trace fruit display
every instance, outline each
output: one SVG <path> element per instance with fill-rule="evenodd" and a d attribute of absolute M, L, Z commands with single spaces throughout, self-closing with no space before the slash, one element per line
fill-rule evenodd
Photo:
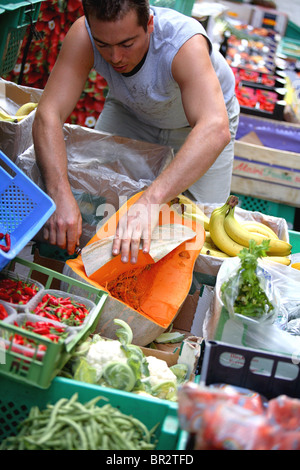
<path fill-rule="evenodd" d="M 263 41 L 252 39 L 249 40 L 237 38 L 232 34 L 228 40 L 228 45 L 226 57 L 227 62 L 233 67 L 242 66 L 248 69 L 263 73 L 268 73 L 273 72 L 274 66 L 274 62 L 273 58 L 274 54 L 273 50 Z"/>
<path fill-rule="evenodd" d="M 225 204 L 213 210 L 209 219 L 209 226 L 206 232 L 206 238 L 201 253 L 205 255 L 222 258 L 237 256 L 244 247 L 249 247 L 250 240 L 254 240 L 258 245 L 265 240 L 269 240 L 269 248 L 265 259 L 267 259 L 287 265 L 290 265 L 291 244 L 283 240 L 279 239 L 278 235 L 269 227 L 265 224 L 257 221 L 251 221 L 239 222 L 235 216 L 235 208 L 238 203 L 238 198 L 232 195 L 228 199 Z"/>
<path fill-rule="evenodd" d="M 17 123 L 21 121 L 26 117 L 33 111 L 35 110 L 39 103 L 29 102 L 19 107 L 15 114 L 15 115 L 8 114 L 8 113 L 1 109 L 0 110 L 0 121 L 3 121 Z"/>
<path fill-rule="evenodd" d="M 262 90 L 249 87 L 241 85 L 241 86 L 236 87 L 236 95 L 238 99 L 240 105 L 243 107 L 253 108 L 270 113 L 273 113 L 278 99 L 278 94 L 275 92 L 267 90 Z"/>
<path fill-rule="evenodd" d="M 257 71 L 253 70 L 249 70 L 238 67 L 233 67 L 231 68 L 235 76 L 236 85 L 243 81 L 245 81 L 253 83 L 258 83 L 269 87 L 273 87 L 275 86 L 277 77 L 275 75 L 271 74 L 264 73 L 260 73 Z"/>

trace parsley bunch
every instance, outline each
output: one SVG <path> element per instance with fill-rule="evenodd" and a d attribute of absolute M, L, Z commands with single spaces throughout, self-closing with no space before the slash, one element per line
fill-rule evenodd
<path fill-rule="evenodd" d="M 274 308 L 260 284 L 260 280 L 257 274 L 258 258 L 265 257 L 269 246 L 269 240 L 265 240 L 258 246 L 254 240 L 250 240 L 249 248 L 245 248 L 239 253 L 240 263 L 240 267 L 235 275 L 231 277 L 228 281 L 224 282 L 221 287 L 221 297 L 224 304 L 227 309 L 228 303 L 228 299 L 234 298 L 233 308 L 235 313 L 250 317 L 260 318 L 265 314 L 271 312 Z"/>

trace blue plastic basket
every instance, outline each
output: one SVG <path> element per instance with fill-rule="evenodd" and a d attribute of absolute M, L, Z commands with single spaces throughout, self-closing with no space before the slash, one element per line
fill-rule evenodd
<path fill-rule="evenodd" d="M 6 253 L 0 249 L 0 269 L 3 269 L 25 246 L 37 233 L 55 210 L 55 205 L 51 198 L 47 195 L 29 178 L 0 150 L 0 232 L 4 234 L 9 232 L 11 239 L 11 249 Z M 0 241 L 0 244 L 4 242 Z"/>

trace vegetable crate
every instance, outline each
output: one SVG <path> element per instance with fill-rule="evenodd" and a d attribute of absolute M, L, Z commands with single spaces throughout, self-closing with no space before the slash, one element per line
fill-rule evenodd
<path fill-rule="evenodd" d="M 13 70 L 18 58 L 23 40 L 28 26 L 36 22 L 40 10 L 41 0 L 27 0 L 21 1 L 11 0 L 8 2 L 4 0 L 0 0 L 0 27 L 1 31 L 0 46 L 0 76 Z"/>
<path fill-rule="evenodd" d="M 240 194 L 236 194 L 239 199 L 241 209 L 252 211 L 257 211 L 262 213 L 268 215 L 285 219 L 289 226 L 293 227 L 294 223 L 295 215 L 296 210 L 295 207 L 289 206 L 271 201 L 266 200 L 249 196 L 242 195 Z"/>
<path fill-rule="evenodd" d="M 299 356 L 294 358 L 287 356 L 244 347 L 216 341 L 207 341 L 205 344 L 204 355 L 202 364 L 200 384 L 208 385 L 224 383 L 252 390 L 262 395 L 268 399 L 274 398 L 280 395 L 284 394 L 292 398 L 300 398 L 300 386 L 299 375 L 300 371 L 299 360 Z"/>
<path fill-rule="evenodd" d="M 56 343 L 47 338 L 9 323 L 9 320 L 0 322 L 0 376 L 14 379 L 19 382 L 42 388 L 46 388 L 50 386 L 51 382 L 69 359 L 76 346 L 88 336 L 95 328 L 99 321 L 101 311 L 107 297 L 107 293 L 98 289 L 93 286 L 71 278 L 26 260 L 17 257 L 13 262 L 16 271 L 21 268 L 28 271 L 28 278 L 35 279 L 42 276 L 45 281 L 44 285 L 46 289 L 50 288 L 53 282 L 62 282 L 64 287 L 64 292 L 72 294 L 72 290 L 76 289 L 76 293 L 81 293 L 81 296 L 94 305 L 89 313 L 90 320 L 83 324 L 82 328 L 78 329 L 72 336 L 70 341 L 65 341 L 61 338 Z M 16 347 L 11 338 L 14 333 L 20 336 L 26 341 L 34 340 L 35 346 L 31 348 L 24 348 Z M 26 316 L 30 317 L 29 313 L 20 312 L 18 315 L 21 319 L 21 313 Z"/>
<path fill-rule="evenodd" d="M 9 251 L 5 252 L 0 249 L 0 269 L 6 266 L 25 246 L 37 233 L 55 210 L 55 205 L 51 198 L 46 194 L 11 161 L 4 153 L 0 151 L 0 232 L 10 235 L 11 245 Z"/>
<path fill-rule="evenodd" d="M 292 230 L 289 230 L 289 241 L 292 246 L 292 254 L 300 253 L 300 232 Z"/>
<path fill-rule="evenodd" d="M 61 377 L 56 377 L 53 381 L 51 387 L 46 390 L 39 390 L 32 393 L 32 388 L 26 384 L 20 387 L 14 381 L 7 379 L 0 378 L 0 442 L 8 436 L 16 434 L 18 423 L 25 419 L 28 415 L 31 407 L 37 406 L 42 410 L 48 404 L 54 404 L 62 398 L 70 398 L 77 392 L 80 403 L 84 403 L 96 397 L 100 396 L 104 398 L 103 404 L 109 403 L 110 405 L 119 409 L 122 413 L 133 416 L 141 421 L 147 427 L 149 431 L 156 426 L 155 435 L 155 440 L 157 441 L 156 450 L 171 450 L 176 449 L 181 431 L 177 417 L 177 404 L 149 397 L 145 397 L 116 390 L 89 384 L 85 384 L 77 381 Z M 101 406 L 101 400 L 98 405 Z"/>
<path fill-rule="evenodd" d="M 194 4 L 194 0 L 150 0 L 150 5 L 156 6 L 159 7 L 171 8 L 175 10 L 188 16 L 191 16 Z"/>

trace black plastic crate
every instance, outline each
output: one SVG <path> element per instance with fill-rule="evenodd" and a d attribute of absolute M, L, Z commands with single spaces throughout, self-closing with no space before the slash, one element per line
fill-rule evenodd
<path fill-rule="evenodd" d="M 300 361 L 299 352 L 295 351 L 295 356 L 288 356 L 272 353 L 268 353 L 262 350 L 252 349 L 220 342 L 212 341 L 206 341 L 201 371 L 200 383 L 204 385 L 221 384 L 227 384 L 252 390 L 262 395 L 268 399 L 271 399 L 283 394 L 287 395 L 292 398 L 300 398 L 300 382 L 299 377 L 300 369 L 299 365 Z"/>

